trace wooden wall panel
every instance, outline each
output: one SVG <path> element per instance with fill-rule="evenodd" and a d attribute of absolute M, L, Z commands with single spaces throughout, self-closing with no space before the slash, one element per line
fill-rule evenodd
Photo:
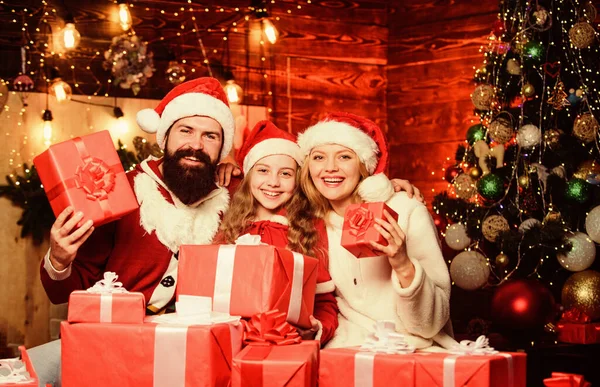
<path fill-rule="evenodd" d="M 466 131 L 474 119 L 470 95 L 475 86 L 472 80 L 474 66 L 479 67 L 483 64 L 483 55 L 479 51 L 480 47 L 487 44 L 487 39 L 498 11 L 498 2 L 483 2 L 472 0 L 417 0 L 398 4 L 390 16 L 387 75 L 387 115 L 392 155 L 390 172 L 393 176 L 409 179 L 421 189 L 430 204 L 434 194 L 446 189 L 447 185 L 441 178 L 441 170 L 447 163 L 447 157 L 453 159 L 457 145 L 464 141 Z"/>

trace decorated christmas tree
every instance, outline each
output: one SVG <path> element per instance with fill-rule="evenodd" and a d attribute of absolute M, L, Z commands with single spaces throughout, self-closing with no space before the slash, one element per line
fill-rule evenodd
<path fill-rule="evenodd" d="M 600 238 L 600 148 L 599 133 L 600 107 L 600 55 L 597 32 L 594 26 L 597 11 L 591 1 L 535 1 L 508 0 L 501 2 L 499 15 L 492 28 L 482 67 L 475 71 L 475 86 L 471 97 L 478 120 L 466 130 L 466 142 L 458 147 L 454 163 L 445 168 L 445 178 L 451 185 L 449 190 L 435 197 L 433 209 L 439 215 L 438 222 L 448 225 L 444 232 L 446 244 L 458 253 L 448 257 L 453 284 L 464 290 L 489 289 L 494 292 L 491 309 L 493 323 L 535 328 L 543 326 L 557 316 L 554 300 L 566 310 L 588 320 L 600 320 L 600 266 L 595 259 Z"/>

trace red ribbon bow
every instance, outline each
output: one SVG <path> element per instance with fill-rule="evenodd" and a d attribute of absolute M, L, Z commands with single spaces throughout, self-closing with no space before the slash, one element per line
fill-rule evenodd
<path fill-rule="evenodd" d="M 577 308 L 571 308 L 562 313 L 562 318 L 565 322 L 578 323 L 587 323 L 591 322 L 591 318 L 584 312 L 580 310 Z"/>
<path fill-rule="evenodd" d="M 286 314 L 277 310 L 273 310 L 268 312 L 256 314 L 249 321 L 241 320 L 244 327 L 243 340 L 245 344 L 252 345 L 266 346 L 275 345 L 287 345 L 300 343 L 302 339 L 295 328 L 286 322 Z"/>
<path fill-rule="evenodd" d="M 350 229 L 350 234 L 354 236 L 361 236 L 365 234 L 368 228 L 372 225 L 374 220 L 374 216 L 372 212 L 368 209 L 362 206 L 352 210 L 350 210 L 346 216 L 348 220 L 348 225 Z"/>
<path fill-rule="evenodd" d="M 115 174 L 106 163 L 99 159 L 94 157 L 90 157 L 83 166 L 78 166 L 75 175 L 75 183 L 77 188 L 83 189 L 86 193 L 89 200 L 104 200 L 108 197 L 108 193 L 114 189 L 115 183 Z"/>
<path fill-rule="evenodd" d="M 551 378 L 546 378 L 543 382 L 546 387 L 590 387 L 592 383 L 586 382 L 583 376 L 584 375 L 566 373 L 556 372 L 551 373 Z"/>

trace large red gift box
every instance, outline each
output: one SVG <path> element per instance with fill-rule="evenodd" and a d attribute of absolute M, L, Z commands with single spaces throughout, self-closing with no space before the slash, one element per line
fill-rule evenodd
<path fill-rule="evenodd" d="M 386 387 L 394 385 L 410 386 L 447 387 L 473 386 L 482 387 L 526 387 L 526 355 L 522 353 L 500 353 L 493 355 L 458 355 L 446 353 L 432 353 L 422 352 L 410 354 L 388 354 L 360 351 L 356 348 L 322 349 L 319 372 L 319 386 L 324 387 Z"/>
<path fill-rule="evenodd" d="M 176 294 L 181 295 L 191 295 L 209 297 L 213 299 L 213 310 L 236 316 L 248 317 L 276 309 L 287 314 L 287 321 L 296 326 L 307 328 L 311 327 L 309 316 L 313 313 L 316 285 L 318 260 L 288 250 L 267 245 L 182 245 L 179 250 L 179 264 Z"/>
<path fill-rule="evenodd" d="M 557 322 L 558 341 L 567 343 L 584 344 L 589 344 L 600 343 L 600 323 L 574 323 L 562 321 Z"/>
<path fill-rule="evenodd" d="M 102 131 L 52 145 L 44 152 L 34 158 L 34 163 L 55 216 L 59 215 L 66 207 L 73 206 L 75 210 L 83 212 L 84 216 L 80 224 L 92 219 L 96 227 L 119 218 L 138 208 L 138 203 L 126 176 L 108 131 Z"/>
<path fill-rule="evenodd" d="M 19 350 L 21 355 L 21 361 L 23 362 L 31 380 L 26 382 L 21 381 L 12 383 L 2 383 L 2 380 L 0 378 L 0 383 L 2 386 L 19 387 L 38 387 L 38 378 L 36 373 L 33 367 L 30 359 L 24 346 L 19 346 Z"/>
<path fill-rule="evenodd" d="M 276 346 L 265 346 L 249 345 L 233 358 L 232 387 L 312 387 L 317 385 L 319 358 L 319 349 L 320 345 L 318 341 L 304 341 L 297 344 Z"/>
<path fill-rule="evenodd" d="M 93 293 L 86 291 L 75 291 L 70 294 L 68 310 L 68 321 L 72 323 L 77 322 L 100 322 L 123 323 L 135 323 L 139 324 L 143 323 L 145 316 L 145 299 L 143 294 L 138 292 L 116 293 Z"/>
<path fill-rule="evenodd" d="M 358 258 L 374 257 L 382 254 L 371 247 L 370 240 L 386 246 L 388 242 L 374 227 L 376 218 L 387 219 L 384 215 L 384 210 L 387 210 L 392 217 L 397 221 L 399 215 L 384 202 L 374 202 L 369 203 L 353 204 L 348 207 L 345 213 L 341 241 L 341 245 L 352 254 Z"/>
<path fill-rule="evenodd" d="M 231 362 L 233 357 L 241 348 L 241 325 L 235 326 L 230 324 L 200 325 L 183 326 L 179 325 L 147 323 L 141 324 L 71 323 L 61 322 L 61 334 L 62 386 L 67 387 L 104 387 L 108 386 L 131 387 L 153 387 L 158 386 L 181 387 L 228 386 L 231 380 Z"/>

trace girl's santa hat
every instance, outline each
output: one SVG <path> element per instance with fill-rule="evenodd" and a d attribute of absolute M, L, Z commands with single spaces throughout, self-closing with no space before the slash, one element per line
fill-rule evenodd
<path fill-rule="evenodd" d="M 264 120 L 257 123 L 245 140 L 243 145 L 238 154 L 238 164 L 242 167 L 244 174 L 247 174 L 258 161 L 265 157 L 273 155 L 286 155 L 292 157 L 301 167 L 303 160 L 303 155 L 298 145 L 297 145 L 295 136 L 278 128 L 271 121 Z"/>
<path fill-rule="evenodd" d="M 166 139 L 166 134 L 170 127 L 178 120 L 186 117 L 197 116 L 205 116 L 214 119 L 221 125 L 223 132 L 223 143 L 220 158 L 227 156 L 232 148 L 235 129 L 235 121 L 229 106 L 225 92 L 217 79 L 209 77 L 202 77 L 182 83 L 173 88 L 163 99 L 155 109 L 143 109 L 137 113 L 137 124 L 145 131 L 149 133 L 156 133 L 156 139 L 160 148 L 164 150 Z"/>
<path fill-rule="evenodd" d="M 326 144 L 337 144 L 348 148 L 354 151 L 360 160 L 365 166 L 370 175 L 358 185 L 358 195 L 366 202 L 387 201 L 394 193 L 393 185 L 385 174 L 389 163 L 389 155 L 388 146 L 385 135 L 377 124 L 363 117 L 347 113 L 337 112 L 330 113 L 322 120 L 298 135 L 298 143 L 304 155 L 308 156 L 314 147 Z"/>

